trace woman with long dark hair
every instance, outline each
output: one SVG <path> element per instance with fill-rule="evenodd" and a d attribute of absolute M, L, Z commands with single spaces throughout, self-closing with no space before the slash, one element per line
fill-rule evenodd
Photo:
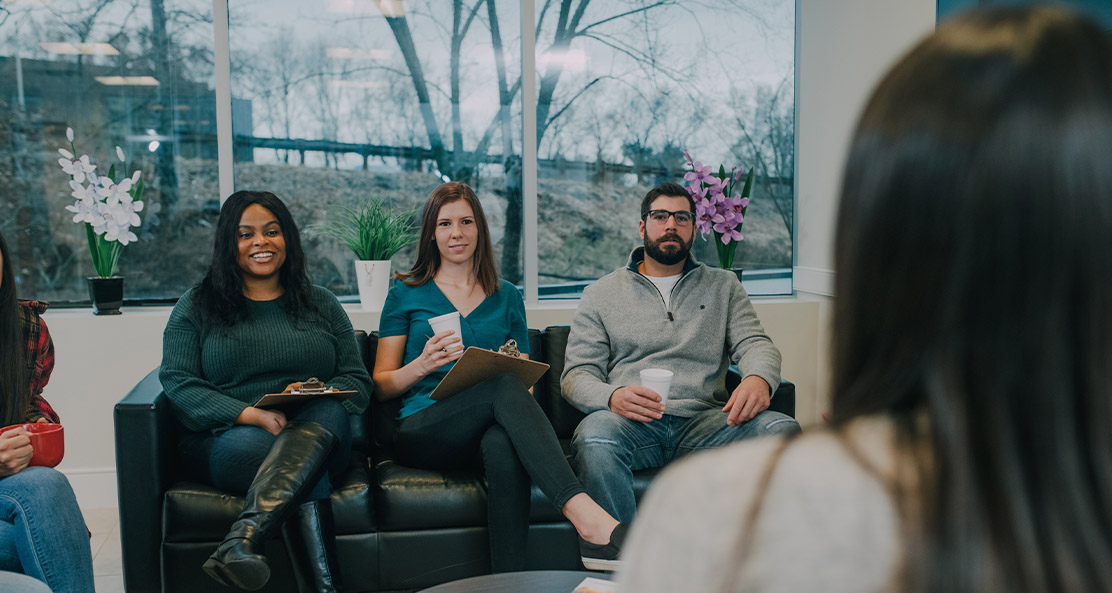
<path fill-rule="evenodd" d="M 568 464 L 549 422 L 534 399 L 514 375 L 498 376 L 437 403 L 428 397 L 468 345 L 496 351 L 512 338 L 523 355 L 528 357 L 528 337 L 523 301 L 515 286 L 497 278 L 488 226 L 479 200 L 468 185 L 452 181 L 435 188 L 425 204 L 416 261 L 410 273 L 400 274 L 389 294 L 382 313 L 374 374 L 380 400 L 403 397 L 394 443 L 399 460 L 406 465 L 441 470 L 466 466 L 479 457 L 487 479 L 488 519 L 493 571 L 500 572 L 524 570 L 529 522 L 530 477 L 578 530 L 582 560 L 588 568 L 604 568 L 614 563 L 625 529 L 588 496 Z M 460 314 L 462 336 L 451 336 L 452 331 L 433 332 L 428 319 L 455 311 Z"/>
<path fill-rule="evenodd" d="M 210 268 L 201 284 L 181 297 L 166 327 L 160 379 L 177 417 L 188 433 L 181 441 L 180 455 L 187 469 L 217 488 L 246 495 L 245 506 L 229 533 L 203 567 L 217 582 L 250 590 L 261 588 L 269 578 L 270 572 L 262 542 L 281 527 L 301 593 L 342 591 L 336 559 L 333 517 L 330 504 L 331 480 L 341 478 L 347 466 L 351 441 L 348 416 L 364 411 L 373 387 L 358 350 L 349 318 L 331 292 L 309 283 L 298 229 L 286 205 L 271 192 L 237 191 L 221 207 Z M 360 393 L 342 402 L 324 396 L 286 411 L 253 407 L 264 394 L 290 390 L 312 376 L 340 390 L 354 390 Z"/>
<path fill-rule="evenodd" d="M 897 591 L 909 593 L 1092 593 L 1112 591 L 1112 256 L 1112 48 L 1107 31 L 1059 6 L 976 11 L 943 24 L 901 60 L 880 83 L 860 118 L 847 160 L 837 223 L 831 426 L 790 441 L 774 440 L 703 455 L 667 473 L 650 492 L 641 523 L 634 528 L 620 585 L 628 591 Z"/>
<path fill-rule="evenodd" d="M 92 559 L 88 533 L 73 491 L 65 476 L 52 468 L 29 466 L 33 449 L 25 428 L 17 428 L 0 434 L 0 571 L 21 572 L 47 584 L 56 593 L 93 593 Z M 48 308 L 44 302 L 18 300 L 10 252 L 4 239 L 0 235 L 0 367 L 0 426 L 27 423 L 59 423 L 59 417 L 42 395 L 54 367 L 54 347 L 47 326 L 40 316 Z"/>

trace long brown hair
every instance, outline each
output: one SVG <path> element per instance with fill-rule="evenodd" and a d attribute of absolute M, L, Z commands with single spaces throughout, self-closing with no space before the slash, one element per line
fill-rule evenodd
<path fill-rule="evenodd" d="M 1112 207 L 1112 42 L 1099 26 L 1065 9 L 1045 6 L 971 12 L 945 24 L 902 59 L 879 84 L 858 123 L 845 169 L 835 245 L 832 417 L 836 429 L 864 415 L 883 415 L 893 420 L 905 458 L 919 470 L 911 505 L 896 503 L 914 529 L 906 547 L 900 590 L 919 593 L 1091 593 L 1112 591 Z M 930 456 L 914 454 L 922 444 Z"/>
<path fill-rule="evenodd" d="M 487 297 L 500 288 L 493 256 L 493 249 L 488 224 L 482 206 L 473 190 L 467 185 L 461 182 L 448 182 L 439 186 L 432 191 L 425 204 L 422 216 L 420 235 L 416 260 L 409 273 L 398 273 L 396 277 L 410 286 L 420 286 L 432 279 L 440 268 L 441 262 L 440 254 L 435 241 L 436 225 L 441 207 L 458 199 L 466 201 L 473 211 L 478 233 L 478 241 L 472 258 L 473 272 Z"/>
<path fill-rule="evenodd" d="M 16 284 L 11 253 L 2 235 L 0 235 L 0 253 L 3 261 L 0 267 L 0 337 L 0 398 L 0 421 L 5 425 L 23 422 L 31 402 L 30 377 L 27 373 L 28 358 L 27 345 L 20 325 Z"/>

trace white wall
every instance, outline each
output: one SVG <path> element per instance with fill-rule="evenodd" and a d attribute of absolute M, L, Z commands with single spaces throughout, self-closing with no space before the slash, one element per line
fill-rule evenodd
<path fill-rule="evenodd" d="M 879 78 L 897 57 L 923 36 L 934 29 L 936 0 L 797 0 L 798 37 L 797 88 L 797 233 L 794 284 L 796 290 L 822 295 L 832 295 L 833 270 L 832 253 L 834 223 L 843 165 L 850 136 L 864 102 Z"/>
<path fill-rule="evenodd" d="M 793 285 L 799 295 L 820 300 L 815 332 L 817 369 L 814 379 L 816 388 L 809 400 L 811 410 L 799 412 L 800 418 L 817 418 L 829 400 L 829 328 L 831 308 L 827 298 L 833 295 L 834 268 L 832 255 L 835 223 L 843 166 L 852 132 L 864 103 L 881 76 L 899 56 L 934 27 L 937 0 L 797 0 L 797 81 L 796 90 L 797 146 L 796 159 L 797 183 L 795 265 Z"/>
<path fill-rule="evenodd" d="M 829 296 L 832 277 L 831 248 L 836 200 L 846 143 L 862 102 L 881 73 L 903 50 L 933 27 L 935 0 L 797 0 L 800 33 L 797 94 L 798 147 L 798 225 L 796 287 L 802 293 Z M 119 317 L 94 317 L 87 309 L 52 311 L 45 314 L 57 348 L 57 367 L 45 394 L 62 416 L 66 427 L 67 455 L 59 468 L 69 476 L 84 508 L 116 506 L 112 406 L 161 359 L 161 333 L 169 313 L 169 308 L 128 309 Z M 829 301 L 806 297 L 793 299 L 757 299 L 756 308 L 767 330 L 784 354 L 783 374 L 798 385 L 797 415 L 805 424 L 816 421 L 827 400 L 826 384 Z M 537 328 L 569 322 L 573 310 L 566 304 L 539 304 L 528 308 L 529 325 Z M 377 328 L 377 314 L 351 311 L 354 327 L 365 329 Z"/>

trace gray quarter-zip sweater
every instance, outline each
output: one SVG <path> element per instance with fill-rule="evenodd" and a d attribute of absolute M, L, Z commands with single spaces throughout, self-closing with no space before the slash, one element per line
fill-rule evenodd
<path fill-rule="evenodd" d="M 561 384 L 563 395 L 573 406 L 586 413 L 608 408 L 610 394 L 624 385 L 640 384 L 639 371 L 652 367 L 673 370 L 674 376 L 665 413 L 686 418 L 708 409 L 721 407 L 728 399 L 724 380 L 730 362 L 737 364 L 743 377 L 755 375 L 767 381 L 773 393 L 779 385 L 781 354 L 763 329 L 745 290 L 731 271 L 710 268 L 690 256 L 678 281 L 672 290 L 669 308 L 656 286 L 637 270 L 645 255 L 643 246 L 632 251 L 628 265 L 610 273 L 586 289 L 572 321 Z"/>

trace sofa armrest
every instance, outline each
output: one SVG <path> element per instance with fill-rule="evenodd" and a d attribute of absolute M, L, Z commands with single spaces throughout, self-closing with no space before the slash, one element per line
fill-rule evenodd
<path fill-rule="evenodd" d="M 782 413 L 790 417 L 795 418 L 796 399 L 795 385 L 788 381 L 782 380 L 779 386 L 772 396 L 768 410 Z M 736 365 L 730 365 L 727 372 L 726 382 L 727 392 L 731 393 L 735 390 L 742 378 Z"/>
<path fill-rule="evenodd" d="M 176 425 L 159 380 L 159 368 L 157 367 L 145 377 L 115 406 L 114 415 L 116 462 L 124 584 L 129 593 L 156 593 L 161 591 L 160 551 L 161 547 L 161 514 L 164 494 L 172 482 L 175 465 L 174 444 L 176 440 Z"/>

